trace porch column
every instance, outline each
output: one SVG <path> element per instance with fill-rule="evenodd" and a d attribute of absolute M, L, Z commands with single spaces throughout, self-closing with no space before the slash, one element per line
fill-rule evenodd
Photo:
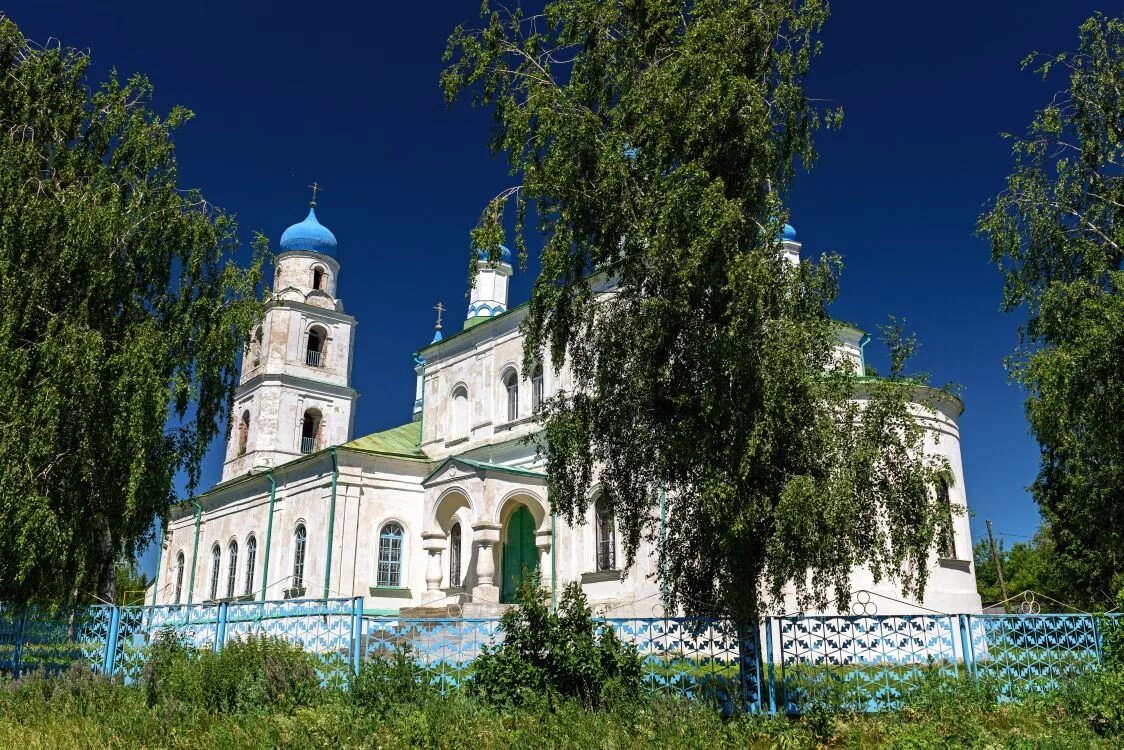
<path fill-rule="evenodd" d="M 444 534 L 440 532 L 424 532 L 422 536 L 422 547 L 429 554 L 425 571 L 426 591 L 422 598 L 423 603 L 428 603 L 436 601 L 444 597 L 444 593 L 441 588 L 443 578 L 442 555 L 446 542 Z"/>
<path fill-rule="evenodd" d="M 495 547 L 500 541 L 500 526 L 496 524 L 482 523 L 473 526 L 473 545 L 475 549 L 475 584 L 472 589 L 471 593 L 474 603 L 487 604 L 496 604 L 499 600 L 499 587 L 494 583 L 495 573 Z"/>
<path fill-rule="evenodd" d="M 538 567 L 541 585 L 544 589 L 551 590 L 555 572 L 553 571 L 551 552 L 552 546 L 551 541 L 551 531 L 548 529 L 536 531 L 535 535 L 536 537 L 535 542 L 538 553 Z"/>

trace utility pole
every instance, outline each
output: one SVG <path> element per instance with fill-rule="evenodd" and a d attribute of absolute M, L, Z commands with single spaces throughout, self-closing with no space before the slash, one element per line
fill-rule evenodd
<path fill-rule="evenodd" d="M 992 557 L 996 567 L 1004 604 L 1004 608 L 1006 611 L 1006 603 L 1008 599 L 1008 595 L 1003 573 L 1001 560 L 998 553 L 993 534 L 991 519 L 987 519 L 986 523 Z"/>

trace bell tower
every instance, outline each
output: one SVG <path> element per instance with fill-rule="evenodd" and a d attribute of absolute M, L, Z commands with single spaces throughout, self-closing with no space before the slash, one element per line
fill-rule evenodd
<path fill-rule="evenodd" d="M 317 187 L 315 183 L 308 217 L 284 231 L 274 265 L 275 275 L 264 319 L 253 334 L 243 357 L 241 374 L 232 409 L 232 426 L 221 480 L 225 481 L 255 471 L 261 471 L 351 439 L 356 391 L 350 386 L 355 318 L 345 313 L 342 302 L 336 295 L 339 270 L 336 237 L 315 217 Z"/>

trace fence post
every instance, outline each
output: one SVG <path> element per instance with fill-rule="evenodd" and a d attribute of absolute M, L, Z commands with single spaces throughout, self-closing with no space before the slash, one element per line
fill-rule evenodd
<path fill-rule="evenodd" d="M 1091 615 L 1094 639 L 1098 663 L 1103 665 L 1104 661 L 1103 656 L 1101 631 L 1099 625 L 1098 627 L 1099 616 L 1095 615 Z"/>
<path fill-rule="evenodd" d="M 964 667 L 966 675 L 970 678 L 975 678 L 974 659 L 974 646 L 970 632 L 970 623 L 969 616 L 965 614 L 958 614 L 958 621 L 962 646 Z"/>
<path fill-rule="evenodd" d="M 361 660 L 362 632 L 363 596 L 353 598 L 352 627 L 351 639 L 352 663 L 352 671 L 354 675 L 358 675 L 360 670 Z"/>
<path fill-rule="evenodd" d="M 774 669 L 773 642 L 773 632 L 772 623 L 774 618 L 770 617 L 765 617 L 766 646 L 767 686 L 769 711 L 770 715 L 776 715 L 776 689 Z"/>
<path fill-rule="evenodd" d="M 214 647 L 214 651 L 217 653 L 221 651 L 225 642 L 228 617 L 229 602 L 220 602 L 216 619 L 216 627 Z"/>
<path fill-rule="evenodd" d="M 103 672 L 107 677 L 113 675 L 115 667 L 116 648 L 117 644 L 120 621 L 120 609 L 116 606 L 112 606 L 110 612 L 110 619 L 109 626 L 107 630 L 106 642 L 103 660 Z"/>

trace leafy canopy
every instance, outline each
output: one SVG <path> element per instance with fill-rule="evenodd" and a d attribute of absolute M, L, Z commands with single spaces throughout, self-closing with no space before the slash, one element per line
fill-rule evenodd
<path fill-rule="evenodd" d="M 231 260 L 238 247 L 234 221 L 193 190 L 180 190 L 172 135 L 192 114 L 176 107 L 163 118 L 150 109 L 152 86 L 140 75 L 121 82 L 114 73 L 94 88 L 85 80 L 90 61 L 86 53 L 58 47 L 39 48 L 29 43 L 10 20 L 0 17 L 0 524 L 8 541 L 0 561 L 0 599 L 63 601 L 94 595 L 114 601 L 114 567 L 119 559 L 131 562 L 151 537 L 153 516 L 164 517 L 173 498 L 173 477 L 183 470 L 194 487 L 205 450 L 224 424 L 235 381 L 234 362 L 261 308 L 255 294 L 264 253 L 261 242 L 249 268 L 237 268 Z"/>
<path fill-rule="evenodd" d="M 471 274 L 481 250 L 495 263 L 509 221 L 524 265 L 528 222 L 545 243 L 525 325 L 525 369 L 542 356 L 573 371 L 574 391 L 558 393 L 543 409 L 550 502 L 572 522 L 583 517 L 596 482 L 612 505 L 629 565 L 644 541 L 660 546 L 672 604 L 752 618 L 790 582 L 805 602 L 825 603 L 831 590 L 846 601 L 852 566 L 867 563 L 879 578 L 900 576 L 905 590 L 922 591 L 935 534 L 950 521 L 934 487 L 948 472 L 943 461 L 922 456 L 924 432 L 916 423 L 899 365 L 889 380 L 855 381 L 855 362 L 837 355 L 838 326 L 826 313 L 838 290 L 839 258 L 792 264 L 781 252 L 784 202 L 798 163 L 814 163 L 813 131 L 840 122 L 841 112 L 812 108 L 804 85 L 828 11 L 820 0 L 553 0 L 540 15 L 485 0 L 479 28 L 458 27 L 449 38 L 442 84 L 450 102 L 469 89 L 474 102 L 494 111 L 493 152 L 506 155 L 519 182 L 490 201 L 472 235 Z M 666 497 L 666 541 L 660 523 L 660 495 Z"/>
<path fill-rule="evenodd" d="M 1025 315 L 1018 347 L 1006 362 L 1011 376 L 1028 390 L 1025 413 L 1041 449 L 1039 472 L 1032 489 L 1054 548 L 1054 559 L 1072 586 L 1071 604 L 1091 608 L 1108 604 L 1124 586 L 1124 308 L 1124 19 L 1096 15 L 1080 26 L 1079 51 L 1051 56 L 1031 55 L 1023 64 L 1034 65 L 1045 79 L 1057 71 L 1068 77 L 1067 87 L 1036 113 L 1025 135 L 1013 139 L 1014 168 L 1005 187 L 979 222 L 979 231 L 991 241 L 993 259 L 1005 276 L 1004 308 Z"/>

